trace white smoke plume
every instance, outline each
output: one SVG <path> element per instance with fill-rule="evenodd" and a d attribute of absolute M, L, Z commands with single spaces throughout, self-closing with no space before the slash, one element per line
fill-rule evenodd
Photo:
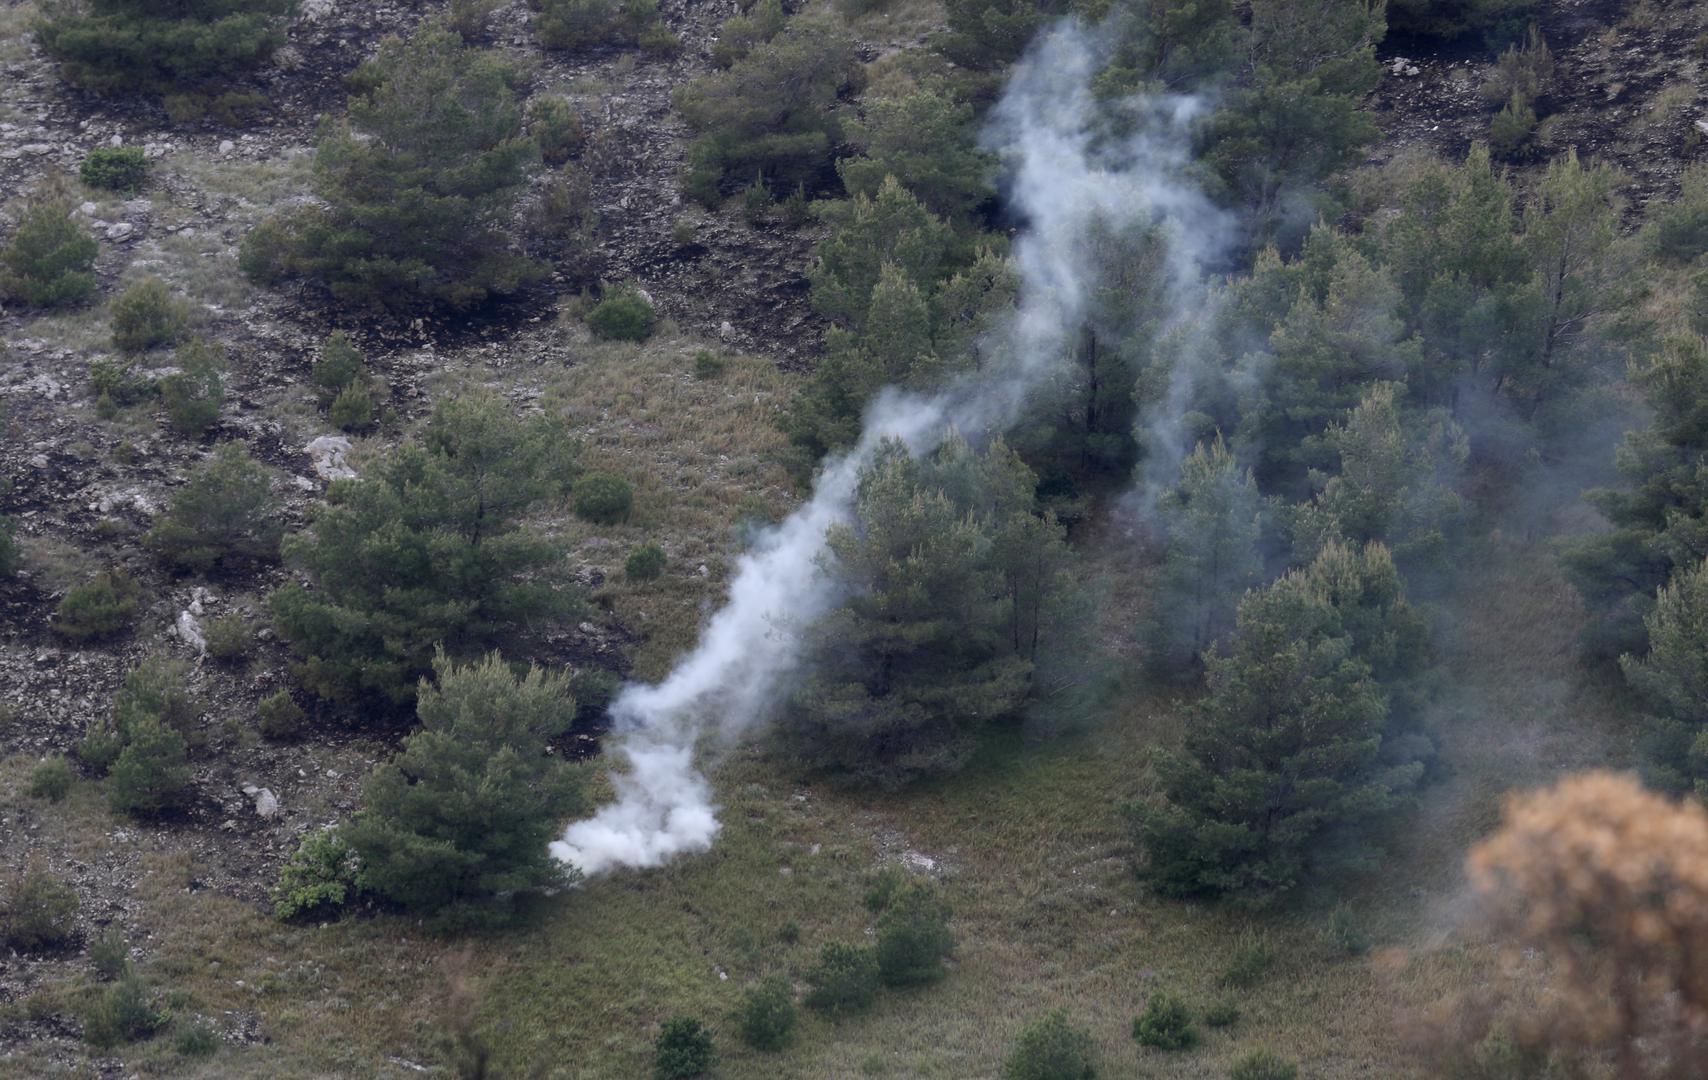
<path fill-rule="evenodd" d="M 859 445 L 822 467 L 810 500 L 764 536 L 738 563 L 726 605 L 711 618 L 699 643 L 660 684 L 626 686 L 611 706 L 612 736 L 607 749 L 630 767 L 614 778 L 617 799 L 588 819 L 571 824 L 551 849 L 554 856 L 592 876 L 619 867 L 654 867 L 678 854 L 709 849 L 719 829 L 709 784 L 694 765 L 696 749 L 728 743 L 767 718 L 798 662 L 802 628 L 836 603 L 834 586 L 821 567 L 827 529 L 850 515 L 861 470 L 885 438 L 900 438 L 919 454 L 936 446 L 949 431 L 998 432 L 1013 424 L 1032 392 L 1068 358 L 1097 279 L 1086 242 L 1093 229 L 1163 225 L 1174 239 L 1165 265 L 1170 296 L 1196 286 L 1203 233 L 1220 230 L 1215 209 L 1185 175 L 1190 159 L 1187 127 L 1199 107 L 1195 98 L 1159 97 L 1135 104 L 1143 115 L 1135 135 L 1110 136 L 1091 82 L 1106 60 L 1099 35 L 1069 20 L 1046 31 L 1016 66 L 1002 100 L 993 110 L 982 141 L 1000 157 L 1011 178 L 1010 203 L 1025 225 L 1012 250 L 1021 283 L 1017 308 L 992 343 L 999 361 L 929 397 L 886 390 L 868 409 Z"/>

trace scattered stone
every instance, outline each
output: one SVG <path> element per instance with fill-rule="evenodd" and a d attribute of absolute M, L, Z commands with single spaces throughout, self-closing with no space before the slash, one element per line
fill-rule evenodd
<path fill-rule="evenodd" d="M 43 143 L 24 144 L 19 149 L 21 153 L 36 156 L 43 156 L 52 152 L 54 148 L 51 144 Z"/>
<path fill-rule="evenodd" d="M 105 233 L 107 240 L 115 242 L 121 242 L 131 238 L 135 231 L 135 226 L 128 222 L 119 222 L 108 227 Z"/>
<path fill-rule="evenodd" d="M 278 816 L 281 812 L 281 807 L 278 799 L 270 789 L 262 788 L 254 796 L 255 812 L 264 820 L 270 820 Z"/>
<path fill-rule="evenodd" d="M 179 613 L 173 628 L 175 635 L 194 648 L 199 656 L 206 656 L 207 645 L 200 621 L 194 613 L 187 609 Z"/>
<path fill-rule="evenodd" d="M 218 146 L 218 152 L 221 154 L 229 154 L 235 150 L 235 144 L 231 139 L 221 140 Z"/>

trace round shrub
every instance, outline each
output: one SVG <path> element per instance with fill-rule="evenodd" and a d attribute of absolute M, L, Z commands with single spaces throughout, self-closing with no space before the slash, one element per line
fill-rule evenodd
<path fill-rule="evenodd" d="M 710 350 L 703 349 L 696 352 L 694 358 L 694 374 L 697 379 L 704 380 L 711 380 L 720 377 L 725 371 L 727 367 L 726 361 L 716 353 Z"/>
<path fill-rule="evenodd" d="M 1230 1080 L 1297 1080 L 1298 1067 L 1268 1049 L 1258 1049 L 1246 1053 L 1236 1060 L 1229 1073 Z"/>
<path fill-rule="evenodd" d="M 373 425 L 375 406 L 369 389 L 359 381 L 352 381 L 337 394 L 328 410 L 328 418 L 335 427 L 346 432 L 358 432 Z"/>
<path fill-rule="evenodd" d="M 662 573 L 667 561 L 666 553 L 656 542 L 648 541 L 632 549 L 625 563 L 625 576 L 630 581 L 648 581 L 657 579 Z"/>
<path fill-rule="evenodd" d="M 568 101 L 560 97 L 544 97 L 533 100 L 529 105 L 530 131 L 538 146 L 542 159 L 548 164 L 559 165 L 565 162 L 583 146 L 585 135 L 579 114 Z"/>
<path fill-rule="evenodd" d="M 53 624 L 54 631 L 75 643 L 113 638 L 129 629 L 139 604 L 139 590 L 129 577 L 118 571 L 107 571 L 69 590 L 58 605 Z"/>
<path fill-rule="evenodd" d="M 259 701 L 257 712 L 259 729 L 262 735 L 268 739 L 282 741 L 294 739 L 301 735 L 306 723 L 305 713 L 286 690 L 281 690 Z"/>
<path fill-rule="evenodd" d="M 656 322 L 656 313 L 653 305 L 643 293 L 631 287 L 621 287 L 607 291 L 603 299 L 587 314 L 586 323 L 597 338 L 642 342 L 651 336 Z"/>
<path fill-rule="evenodd" d="M 161 380 L 160 391 L 166 409 L 169 426 L 180 434 L 191 437 L 203 436 L 218 423 L 224 389 L 223 368 L 225 363 L 217 348 L 198 338 L 187 343 L 176 351 L 174 359 L 180 371 Z"/>
<path fill-rule="evenodd" d="M 186 740 L 177 731 L 149 715 L 131 727 L 127 743 L 112 766 L 109 776 L 109 803 L 116 812 L 145 817 L 181 807 L 187 800 L 191 777 L 187 759 Z"/>
<path fill-rule="evenodd" d="M 323 400 L 330 400 L 346 387 L 366 377 L 364 356 L 342 331 L 334 331 L 323 344 L 320 356 L 311 368 L 311 379 L 323 396 Z"/>
<path fill-rule="evenodd" d="M 1206 1025 L 1213 1028 L 1225 1028 L 1237 1023 L 1241 1015 L 1241 1010 L 1235 1001 L 1230 998 L 1223 998 L 1213 1003 L 1204 1010 L 1203 1020 Z"/>
<path fill-rule="evenodd" d="M 58 945 L 70 939 L 74 929 L 74 918 L 79 902 L 75 889 L 58 880 L 37 864 L 8 881 L 0 908 L 0 937 L 8 946 L 21 951 L 32 951 Z"/>
<path fill-rule="evenodd" d="M 332 828 L 325 828 L 307 835 L 282 871 L 273 893 L 275 916 L 281 920 L 288 920 L 306 913 L 323 915 L 342 907 L 356 892 L 354 856 L 347 842 Z"/>
<path fill-rule="evenodd" d="M 125 974 L 90 1003 L 83 1016 L 85 1040 L 96 1047 L 104 1049 L 150 1037 L 166 1023 L 167 1017 L 153 1007 L 151 991 L 136 974 Z"/>
<path fill-rule="evenodd" d="M 591 472 L 579 478 L 573 486 L 572 493 L 575 514 L 585 520 L 600 524 L 614 524 L 627 520 L 632 506 L 633 490 L 627 481 L 611 473 Z"/>
<path fill-rule="evenodd" d="M 882 980 L 888 986 L 902 986 L 933 982 L 943 977 L 943 961 L 953 952 L 954 940 L 947 927 L 951 911 L 928 882 L 915 882 L 899 889 L 889 901 L 877 923 L 876 955 Z"/>
<path fill-rule="evenodd" d="M 1071 1025 L 1065 1011 L 1058 1009 L 1038 1019 L 1025 1028 L 1005 1064 L 1003 1074 L 1004 1080 L 1094 1080 L 1096 1073 L 1093 1061 L 1093 1041 L 1089 1031 Z"/>
<path fill-rule="evenodd" d="M 27 792 L 31 797 L 58 803 L 65 798 L 74 783 L 75 775 L 70 763 L 65 757 L 55 757 L 44 760 L 33 770 Z"/>
<path fill-rule="evenodd" d="M 695 1019 L 684 1016 L 675 1016 L 666 1021 L 656 1044 L 655 1075 L 659 1080 L 687 1080 L 705 1075 L 710 1069 L 714 1059 L 712 1034 Z"/>
<path fill-rule="evenodd" d="M 809 1007 L 832 1013 L 859 1011 L 869 1007 L 875 999 L 879 986 L 878 962 L 871 949 L 840 942 L 829 942 L 822 947 L 817 965 L 805 975 L 811 989 L 804 1000 Z"/>
<path fill-rule="evenodd" d="M 1167 992 L 1159 992 L 1151 996 L 1144 1012 L 1133 1022 L 1133 1037 L 1142 1045 L 1164 1050 L 1181 1050 L 1195 1045 L 1198 1040 L 1197 1030 L 1192 1026 L 1190 1010 L 1177 995 Z"/>
<path fill-rule="evenodd" d="M 89 187 L 129 194 L 135 193 L 142 185 L 148 172 L 148 163 L 143 150 L 138 147 L 98 147 L 90 152 L 80 165 L 79 177 Z"/>
<path fill-rule="evenodd" d="M 0 254 L 0 296 L 34 307 L 48 308 L 70 306 L 83 302 L 95 293 L 98 284 L 92 269 L 99 249 L 96 240 L 84 226 L 72 217 L 70 200 L 52 191 L 30 201 L 14 234 Z"/>
<path fill-rule="evenodd" d="M 91 967 L 99 977 L 109 980 L 120 978 L 130 969 L 129 946 L 121 930 L 116 926 L 110 926 L 88 947 Z"/>
<path fill-rule="evenodd" d="M 248 620 L 240 615 L 233 614 L 210 621 L 203 629 L 209 658 L 219 663 L 235 663 L 247 658 L 253 641 L 253 633 Z"/>
<path fill-rule="evenodd" d="M 791 1040 L 796 1019 L 796 1010 L 788 981 L 779 976 L 770 976 L 747 993 L 736 1016 L 745 1042 L 756 1049 L 769 1051 L 781 1049 Z"/>
<path fill-rule="evenodd" d="M 112 304 L 110 313 L 113 346 L 123 353 L 136 353 L 174 343 L 183 331 L 188 318 L 182 306 L 173 298 L 167 285 L 158 277 L 146 277 L 129 286 Z"/>

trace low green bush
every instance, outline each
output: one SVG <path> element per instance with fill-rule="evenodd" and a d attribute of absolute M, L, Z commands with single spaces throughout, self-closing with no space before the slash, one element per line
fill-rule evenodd
<path fill-rule="evenodd" d="M 889 898 L 877 923 L 876 955 L 881 978 L 885 985 L 901 986 L 935 982 L 944 976 L 943 961 L 953 953 L 954 939 L 948 928 L 950 909 L 929 882 L 912 882 L 901 887 Z"/>
<path fill-rule="evenodd" d="M 550 165 L 561 165 L 581 149 L 585 141 L 585 134 L 580 115 L 569 101 L 561 97 L 548 96 L 534 99 L 529 104 L 529 131 L 538 146 L 542 160 Z"/>
<path fill-rule="evenodd" d="M 364 356 L 343 331 L 334 331 L 323 344 L 319 356 L 312 367 L 310 377 L 325 403 L 331 402 L 339 392 L 354 383 L 367 381 L 367 374 Z"/>
<path fill-rule="evenodd" d="M 1229 1073 L 1229 1080 L 1297 1080 L 1298 1066 L 1267 1049 L 1256 1049 L 1246 1053 L 1236 1060 Z"/>
<path fill-rule="evenodd" d="M 0 939 L 11 948 L 24 952 L 31 952 L 60 945 L 71 939 L 75 928 L 75 917 L 79 904 L 75 889 L 55 878 L 41 865 L 33 865 L 8 880 L 0 905 Z"/>
<path fill-rule="evenodd" d="M 52 626 L 55 632 L 68 640 L 79 643 L 110 639 L 129 630 L 140 602 L 140 590 L 130 578 L 121 571 L 105 571 L 89 581 L 73 587 L 63 597 L 57 608 Z"/>
<path fill-rule="evenodd" d="M 1206 1008 L 1203 1015 L 1203 1020 L 1206 1025 L 1213 1028 L 1227 1028 L 1237 1023 L 1241 1015 L 1241 1010 L 1232 998 L 1224 998 L 1216 1001 Z"/>
<path fill-rule="evenodd" d="M 359 432 L 373 425 L 375 414 L 375 406 L 371 392 L 367 386 L 360 382 L 351 382 L 338 393 L 328 409 L 328 418 L 339 430 L 352 433 Z"/>
<path fill-rule="evenodd" d="M 691 1017 L 675 1016 L 666 1021 L 656 1044 L 654 1073 L 657 1080 L 689 1080 L 706 1075 L 714 1063 L 713 1037 L 710 1031 Z"/>
<path fill-rule="evenodd" d="M 217 662 L 231 664 L 247 659 L 254 641 L 254 632 L 249 620 L 238 614 L 231 614 L 208 622 L 203 628 L 208 657 Z"/>
<path fill-rule="evenodd" d="M 737 1015 L 737 1019 L 744 1041 L 753 1048 L 766 1051 L 780 1050 L 791 1041 L 796 1020 L 796 1011 L 789 982 L 781 976 L 769 976 L 745 995 Z"/>
<path fill-rule="evenodd" d="M 109 926 L 89 947 L 91 967 L 99 977 L 109 980 L 118 979 L 130 970 L 129 946 L 121 930 L 116 926 Z"/>
<path fill-rule="evenodd" d="M 148 173 L 148 161 L 141 147 L 96 147 L 85 157 L 79 168 L 79 176 L 83 183 L 93 188 L 113 191 L 125 194 L 133 194 L 140 189 Z"/>
<path fill-rule="evenodd" d="M 600 524 L 616 524 L 627 520 L 632 507 L 633 489 L 627 481 L 610 473 L 590 472 L 577 479 L 572 488 L 574 513 L 585 520 Z"/>
<path fill-rule="evenodd" d="M 1220 977 L 1221 985 L 1244 988 L 1254 985 L 1263 979 L 1272 969 L 1276 961 L 1276 953 L 1266 937 L 1248 931 L 1242 935 L 1229 962 Z"/>
<path fill-rule="evenodd" d="M 53 757 L 43 761 L 33 770 L 27 792 L 30 797 L 56 802 L 63 800 L 70 791 L 75 779 L 75 774 L 70 762 L 65 757 Z"/>
<path fill-rule="evenodd" d="M 153 1005 L 152 994 L 146 983 L 134 973 L 126 973 L 93 999 L 84 1010 L 84 1039 L 96 1048 L 109 1049 L 124 1044 L 144 1040 L 158 1032 L 167 1023 L 167 1016 Z"/>
<path fill-rule="evenodd" d="M 727 368 L 727 362 L 717 354 L 709 350 L 702 349 L 695 353 L 693 373 L 698 380 L 709 380 L 721 377 Z"/>
<path fill-rule="evenodd" d="M 149 715 L 132 726 L 125 745 L 109 771 L 107 796 L 114 811 L 135 816 L 151 816 L 180 808 L 187 803 L 190 792 L 191 773 L 187 761 L 187 745 L 184 735 Z"/>
<path fill-rule="evenodd" d="M 662 548 L 655 541 L 648 541 L 632 549 L 625 562 L 625 577 L 632 581 L 651 581 L 660 577 L 666 565 L 667 558 Z"/>
<path fill-rule="evenodd" d="M 607 290 L 600 302 L 586 315 L 586 322 L 593 334 L 601 339 L 640 342 L 651 336 L 656 323 L 656 313 L 653 303 L 641 292 L 633 287 L 621 286 Z"/>
<path fill-rule="evenodd" d="M 300 736 L 306 725 L 306 716 L 303 709 L 295 702 L 288 691 L 281 690 L 260 700 L 257 711 L 259 730 L 264 737 L 277 741 L 290 741 Z"/>
<path fill-rule="evenodd" d="M 178 349 L 174 357 L 178 372 L 161 380 L 160 390 L 170 427 L 180 434 L 191 437 L 202 437 L 218 423 L 224 388 L 224 362 L 218 347 L 200 339 L 193 339 Z"/>
<path fill-rule="evenodd" d="M 1004 1066 L 1003 1080 L 1094 1080 L 1096 1073 L 1094 1062 L 1094 1044 L 1089 1031 L 1072 1025 L 1065 1010 L 1058 1009 L 1034 1021 L 1024 1029 Z"/>
<path fill-rule="evenodd" d="M 878 961 L 870 948 L 839 942 L 829 942 L 822 947 L 817 963 L 805 976 L 810 988 L 805 1000 L 808 1007 L 834 1014 L 865 1010 L 874 1002 L 880 983 Z"/>
<path fill-rule="evenodd" d="M 71 200 L 61 191 L 50 189 L 33 196 L 23 211 L 19 226 L 0 254 L 0 297 L 34 307 L 46 308 L 69 307 L 83 302 L 94 294 L 98 286 L 93 270 L 99 247 L 90 230 L 73 216 Z"/>
<path fill-rule="evenodd" d="M 356 894 L 356 867 L 353 852 L 336 829 L 322 829 L 307 835 L 283 869 L 273 892 L 274 910 L 277 919 L 288 920 L 304 915 L 324 916 L 341 908 Z"/>
<path fill-rule="evenodd" d="M 149 276 L 129 286 L 111 305 L 110 316 L 113 347 L 123 353 L 132 354 L 176 343 L 188 323 L 188 312 L 172 295 L 166 283 L 157 277 Z"/>
<path fill-rule="evenodd" d="M 1192 1023 L 1190 1011 L 1180 996 L 1167 992 L 1158 992 L 1151 996 L 1144 1011 L 1133 1023 L 1133 1037 L 1142 1045 L 1171 1051 L 1189 1048 L 1198 1042 L 1198 1034 Z"/>

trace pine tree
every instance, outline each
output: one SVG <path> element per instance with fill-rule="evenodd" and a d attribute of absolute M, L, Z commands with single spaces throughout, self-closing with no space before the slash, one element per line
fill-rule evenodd
<path fill-rule="evenodd" d="M 871 307 L 872 295 L 886 265 L 892 265 L 920 290 L 935 287 L 943 270 L 953 231 L 892 177 L 885 179 L 874 197 L 860 195 L 825 210 L 833 228 L 830 236 L 821 244 L 809 275 L 814 309 L 845 327 L 861 331 Z"/>
<path fill-rule="evenodd" d="M 269 559 L 276 556 L 282 529 L 273 512 L 269 469 L 253 460 L 241 443 L 224 443 L 192 473 L 187 483 L 176 493 L 168 510 L 145 535 L 144 543 L 175 568 L 204 571 L 228 559 Z"/>
<path fill-rule="evenodd" d="M 1233 628 L 1235 608 L 1245 592 L 1259 583 L 1263 563 L 1258 548 L 1264 520 L 1263 502 L 1249 471 L 1242 469 L 1219 435 L 1211 444 L 1201 443 L 1181 464 L 1179 482 L 1158 500 L 1156 515 L 1165 551 L 1152 594 L 1146 636 L 1158 664 L 1175 670 L 1192 664 Z"/>
<path fill-rule="evenodd" d="M 1342 423 L 1330 425 L 1324 437 L 1336 460 L 1333 471 L 1312 474 L 1318 491 L 1310 503 L 1299 505 L 1294 516 L 1294 544 L 1304 558 L 1337 539 L 1357 545 L 1380 540 L 1405 565 L 1442 570 L 1453 540 L 1462 530 L 1467 512 L 1463 501 L 1453 488 L 1470 454 L 1467 441 L 1460 427 L 1439 410 L 1417 416 L 1408 416 L 1397 398 L 1402 388 L 1391 382 L 1373 383 Z"/>
<path fill-rule="evenodd" d="M 1708 341 L 1689 333 L 1668 336 L 1655 356 L 1631 369 L 1631 381 L 1640 389 L 1653 417 L 1649 425 L 1629 433 L 1616 458 L 1624 486 L 1590 491 L 1586 497 L 1613 526 L 1569 543 L 1563 551 L 1563 564 L 1592 614 L 1584 639 L 1592 653 L 1609 658 L 1625 653 L 1641 655 L 1649 650 L 1643 620 L 1653 605 L 1656 592 L 1681 567 L 1692 566 L 1708 555 Z"/>
<path fill-rule="evenodd" d="M 313 188 L 327 206 L 269 222 L 246 239 L 243 264 L 263 282 L 296 272 L 322 283 L 341 301 L 399 312 L 425 304 L 463 310 L 515 292 L 540 277 L 542 269 L 515 250 L 508 228 L 539 151 L 526 132 L 516 93 L 520 74 L 496 52 L 469 48 L 441 21 L 428 21 L 406 39 L 386 38 L 376 55 L 358 70 L 347 122 L 329 128 L 316 150 Z"/>
<path fill-rule="evenodd" d="M 1680 570 L 1657 594 L 1653 608 L 1643 620 L 1650 648 L 1644 656 L 1624 655 L 1619 661 L 1626 678 L 1652 710 L 1642 744 L 1647 779 L 1663 790 L 1676 794 L 1691 792 L 1708 800 L 1708 560 Z"/>
<path fill-rule="evenodd" d="M 1172 896 L 1228 896 L 1252 905 L 1267 903 L 1334 865 L 1368 861 L 1373 855 L 1362 834 L 1376 819 L 1398 806 L 1422 772 L 1417 762 L 1385 763 L 1382 759 L 1383 734 L 1388 721 L 1388 698 L 1365 651 L 1383 663 L 1390 636 L 1362 590 L 1350 594 L 1342 577 L 1348 554 L 1339 548 L 1327 550 L 1313 565 L 1248 594 L 1239 606 L 1235 637 L 1226 649 L 1205 657 L 1208 694 L 1194 706 L 1182 749 L 1157 755 L 1163 802 L 1139 811 L 1139 839 L 1145 854 L 1144 874 L 1157 891 Z"/>
<path fill-rule="evenodd" d="M 972 105 L 957 101 L 939 86 L 927 85 L 900 97 L 878 97 L 867 105 L 864 121 L 849 125 L 848 139 L 862 150 L 862 156 L 841 159 L 836 166 L 850 195 L 878 196 L 887 178 L 894 178 L 932 213 L 948 221 L 965 221 L 992 194 L 987 180 L 994 167 L 992 159 L 973 144 L 975 125 Z"/>
<path fill-rule="evenodd" d="M 75 84 L 110 93 L 207 91 L 266 63 L 285 40 L 285 28 L 297 0 L 88 0 L 75 4 L 55 1 L 45 5 L 35 28 L 37 40 L 48 55 L 60 63 L 63 75 Z"/>
<path fill-rule="evenodd" d="M 36 191 L 25 204 L 17 229 L 0 254 L 0 298 L 46 308 L 69 306 L 83 302 L 95 293 L 97 285 L 93 269 L 99 246 L 87 228 L 72 217 L 73 206 L 68 193 L 61 186 L 49 184 Z"/>
<path fill-rule="evenodd" d="M 1058 525 L 1029 526 L 1035 481 L 1017 457 L 999 442 L 980 456 L 957 437 L 926 459 L 914 459 L 900 443 L 887 442 L 862 476 L 853 525 L 833 527 L 828 540 L 832 571 L 849 599 L 807 631 L 810 676 L 791 702 L 785 737 L 799 758 L 819 767 L 887 785 L 955 770 L 964 762 L 981 728 L 1020 709 L 1038 656 L 1049 649 L 1063 619 L 1052 603 L 1064 583 L 1064 555 Z"/>
<path fill-rule="evenodd" d="M 346 701 L 367 694 L 407 705 L 437 646 L 458 657 L 479 651 L 530 615 L 563 607 L 567 599 L 540 575 L 556 558 L 556 546 L 521 524 L 528 512 L 562 495 L 575 478 L 574 447 L 560 424 L 544 416 L 518 422 L 500 399 L 484 393 L 440 400 L 421 432 L 360 479 L 335 482 L 310 529 L 285 540 L 286 559 L 306 571 L 316 588 L 286 585 L 268 600 L 280 632 L 302 657 L 296 671 L 306 687 L 322 697 Z"/>
<path fill-rule="evenodd" d="M 567 884 L 575 873 L 550 857 L 547 843 L 582 805 L 577 783 L 568 764 L 549 753 L 549 742 L 570 728 L 576 709 L 565 680 L 534 668 L 518 679 L 496 653 L 463 666 L 438 653 L 433 662 L 436 683 L 423 681 L 417 700 L 418 730 L 405 740 L 401 752 L 374 771 L 364 786 L 364 806 L 341 834 L 359 858 L 358 886 L 407 908 L 456 926 L 503 916 L 503 902 L 518 891 Z"/>

